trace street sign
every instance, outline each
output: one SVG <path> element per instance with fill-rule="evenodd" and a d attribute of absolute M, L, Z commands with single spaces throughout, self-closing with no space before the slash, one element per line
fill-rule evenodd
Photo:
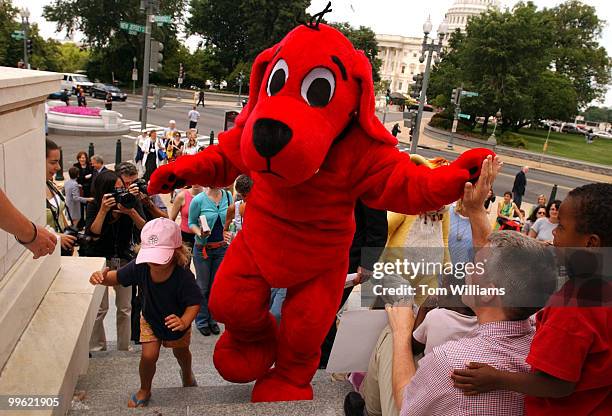
<path fill-rule="evenodd" d="M 176 83 L 180 84 L 178 85 L 183 84 L 183 80 L 184 82 L 183 78 L 178 78 L 178 82 Z"/>
<path fill-rule="evenodd" d="M 155 22 L 160 23 L 171 23 L 173 17 L 166 15 L 163 16 L 155 16 L 154 18 Z"/>
<path fill-rule="evenodd" d="M 452 128 L 451 131 L 452 133 L 456 133 L 458 124 L 458 120 L 454 119 L 456 120 L 453 120 Z"/>
<path fill-rule="evenodd" d="M 145 31 L 145 26 L 133 23 L 125 22 L 120 22 L 120 28 L 124 30 L 126 30 L 130 32 L 130 34 L 140 33 L 144 33 Z"/>
<path fill-rule="evenodd" d="M 13 34 L 18 35 L 23 35 L 25 34 L 23 30 L 16 30 L 12 32 Z"/>
<path fill-rule="evenodd" d="M 462 118 L 469 119 L 472 117 L 468 114 L 461 113 L 457 115 L 459 116 L 457 117 Z"/>
<path fill-rule="evenodd" d="M 18 40 L 22 40 L 24 39 L 24 35 L 22 34 L 20 34 L 12 33 L 11 36 L 13 39 Z"/>
<path fill-rule="evenodd" d="M 132 79 L 133 81 L 137 81 L 138 79 L 138 71 L 135 67 L 132 71 Z"/>
<path fill-rule="evenodd" d="M 466 91 L 461 91 L 461 95 L 463 96 L 470 97 L 474 97 L 479 96 L 479 94 L 478 92 Z"/>

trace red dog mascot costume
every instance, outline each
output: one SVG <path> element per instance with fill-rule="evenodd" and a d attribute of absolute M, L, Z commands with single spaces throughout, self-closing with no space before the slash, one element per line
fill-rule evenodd
<path fill-rule="evenodd" d="M 247 173 L 254 181 L 242 230 L 230 246 L 214 281 L 209 304 L 212 315 L 226 327 L 215 348 L 214 364 L 225 380 L 241 383 L 256 381 L 252 394 L 252 401 L 312 400 L 311 380 L 318 367 L 321 344 L 334 318 L 341 296 L 348 267 L 348 252 L 355 229 L 353 211 L 357 199 L 374 208 L 409 214 L 433 210 L 460 198 L 465 182 L 477 179 L 483 161 L 491 152 L 480 148 L 466 152 L 450 165 L 433 170 L 413 164 L 408 155 L 397 150 L 396 142 L 376 117 L 371 67 L 364 53 L 356 50 L 340 32 L 318 22 L 295 28 L 278 44 L 262 52 L 253 64 L 248 105 L 243 109 L 233 129 L 219 136 L 219 146 L 211 146 L 194 156 L 185 156 L 156 170 L 149 185 L 150 193 L 167 192 L 187 184 L 221 187 L 230 185 L 239 174 Z M 271 288 L 288 288 L 279 327 L 268 310 Z"/>

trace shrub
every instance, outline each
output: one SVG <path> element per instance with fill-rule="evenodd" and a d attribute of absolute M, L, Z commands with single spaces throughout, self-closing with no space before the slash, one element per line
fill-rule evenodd
<path fill-rule="evenodd" d="M 450 119 L 444 117 L 440 114 L 435 114 L 431 119 L 429 123 L 429 126 L 440 129 L 449 130 L 451 129 L 452 125 L 452 120 L 448 120 Z"/>
<path fill-rule="evenodd" d="M 521 136 L 512 132 L 509 131 L 505 132 L 499 137 L 498 142 L 499 144 L 510 147 L 517 148 L 527 149 L 527 141 Z"/>

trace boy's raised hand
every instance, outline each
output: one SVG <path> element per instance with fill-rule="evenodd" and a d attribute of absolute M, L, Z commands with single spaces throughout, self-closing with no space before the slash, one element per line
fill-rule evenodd
<path fill-rule="evenodd" d="M 93 285 L 95 285 L 102 284 L 106 278 L 107 274 L 110 269 L 107 267 L 102 271 L 97 271 L 92 274 L 89 281 Z"/>
<path fill-rule="evenodd" d="M 165 325 L 170 329 L 173 331 L 182 331 L 186 329 L 186 326 L 182 319 L 174 314 L 170 315 L 165 318 Z"/>
<path fill-rule="evenodd" d="M 499 390 L 498 381 L 499 381 L 498 370 L 486 364 L 474 362 L 471 362 L 467 364 L 465 369 L 455 369 L 451 375 L 454 387 L 462 390 L 466 396 L 473 396 L 480 393 L 484 393 L 495 390 Z"/>

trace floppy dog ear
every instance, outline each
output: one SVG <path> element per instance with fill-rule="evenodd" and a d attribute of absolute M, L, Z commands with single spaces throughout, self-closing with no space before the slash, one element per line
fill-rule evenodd
<path fill-rule="evenodd" d="M 375 99 L 371 65 L 367 57 L 361 50 L 357 50 L 357 56 L 355 68 L 355 77 L 359 82 L 361 89 L 361 94 L 359 100 L 358 121 L 362 129 L 373 139 L 389 144 L 396 145 L 397 141 L 384 126 L 377 117 L 375 111 Z"/>
<path fill-rule="evenodd" d="M 247 104 L 236 119 L 236 125 L 242 127 L 244 126 L 252 110 L 256 105 L 261 86 L 263 82 L 263 78 L 267 68 L 274 55 L 278 45 L 272 47 L 265 50 L 258 55 L 253 64 L 251 71 L 249 89 L 249 99 Z"/>

